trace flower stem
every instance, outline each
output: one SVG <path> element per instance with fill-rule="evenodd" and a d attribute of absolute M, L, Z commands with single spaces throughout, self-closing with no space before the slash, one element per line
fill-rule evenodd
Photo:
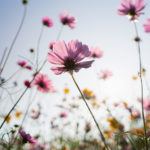
<path fill-rule="evenodd" d="M 91 115 L 95 123 L 100 134 L 100 136 L 104 144 L 106 149 L 109 150 L 109 149 L 106 143 L 105 138 L 96 120 L 89 106 L 88 105 L 88 104 L 85 99 L 85 98 L 78 85 L 74 77 L 72 72 L 70 72 L 72 78 L 77 88 L 80 93 L 83 100 Z"/>
<path fill-rule="evenodd" d="M 38 69 L 38 65 L 39 53 L 39 49 L 42 36 L 44 28 L 44 25 L 42 25 L 40 33 L 37 44 L 37 50 L 36 63 Z"/>
<path fill-rule="evenodd" d="M 14 106 L 11 108 L 11 110 L 8 112 L 7 116 L 5 118 L 2 123 L 1 122 L 0 129 L 2 128 L 10 114 L 12 113 L 13 110 L 15 109 L 16 106 L 17 106 L 17 104 L 20 102 L 21 98 L 23 97 L 27 90 L 28 90 L 28 88 L 26 88 L 18 99 L 17 102 L 14 104 Z M 47 59 L 45 59 L 39 70 L 36 72 L 36 74 L 39 73 L 43 68 L 44 67 L 47 61 Z M 63 26 L 60 31 L 57 37 L 57 41 L 59 38 L 63 28 Z M 32 84 L 33 80 L 34 80 L 35 76 L 33 77 L 33 79 L 31 80 L 30 84 Z M 0 76 L 2 72 L 0 72 Z M 25 17 L 25 14 L 24 17 Z M 26 10 L 26 9 L 25 9 Z M 26 12 L 26 11 L 25 12 Z M 26 14 L 26 13 L 25 13 Z M 23 19 L 24 20 L 24 19 Z M 23 24 L 23 23 L 22 23 Z"/>
<path fill-rule="evenodd" d="M 139 73 L 140 75 L 139 74 L 140 78 L 141 94 L 141 98 L 142 104 L 141 102 L 142 106 L 141 104 L 142 110 L 142 116 L 144 128 L 144 137 L 146 148 L 146 150 L 148 150 L 147 134 L 146 129 L 145 118 L 144 114 L 143 101 L 143 87 L 142 72 L 142 65 L 141 52 L 140 45 L 140 41 L 141 40 L 137 41 L 138 50 L 139 58 Z M 134 21 L 134 25 L 137 38 L 139 38 L 137 27 L 135 22 Z"/>
<path fill-rule="evenodd" d="M 14 45 L 21 30 L 26 16 L 27 9 L 26 5 L 24 8 L 24 12 L 23 17 L 21 21 L 21 23 L 15 36 L 8 51 L 8 53 L 5 60 L 3 65 L 2 70 L 0 73 L 0 77 L 4 69 L 10 55 L 12 51 Z"/>
<path fill-rule="evenodd" d="M 0 126 L 0 130 L 1 129 L 9 116 L 15 108 L 22 98 L 27 91 L 28 89 L 28 87 L 26 87 L 26 88 L 18 99 L 17 101 L 10 110 L 7 115 L 4 119 Z M 46 63 L 48 61 L 45 60 L 40 68 L 36 73 L 37 74 L 40 72 Z M 31 85 L 33 81 L 34 81 L 35 75 L 30 82 Z"/>
<path fill-rule="evenodd" d="M 62 25 L 56 38 L 56 41 L 58 41 L 60 37 L 60 36 L 62 33 L 64 25 Z"/>
<path fill-rule="evenodd" d="M 2 64 L 4 60 L 7 50 L 7 48 L 5 48 L 0 61 L 0 69 L 3 69 L 2 68 Z M 1 73 L 1 70 L 0 71 Z"/>

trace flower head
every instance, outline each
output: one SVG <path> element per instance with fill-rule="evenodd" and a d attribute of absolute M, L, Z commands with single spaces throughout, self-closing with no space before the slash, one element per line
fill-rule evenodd
<path fill-rule="evenodd" d="M 31 118 L 34 119 L 38 119 L 41 113 L 39 109 L 38 111 L 32 110 L 32 114 Z"/>
<path fill-rule="evenodd" d="M 9 114 L 9 116 L 7 116 L 7 119 L 5 115 L 4 118 L 6 118 L 6 122 L 9 123 L 11 120 L 12 118 Z"/>
<path fill-rule="evenodd" d="M 132 117 L 133 115 L 134 119 L 138 119 L 142 116 L 141 115 L 139 110 L 136 110 L 132 112 Z"/>
<path fill-rule="evenodd" d="M 60 16 L 60 20 L 63 25 L 67 25 L 72 29 L 74 29 L 74 26 L 76 22 L 75 16 L 74 18 L 71 14 L 69 17 L 68 12 L 65 11 L 64 13 L 60 13 L 59 18 Z"/>
<path fill-rule="evenodd" d="M 25 67 L 27 63 L 25 62 L 27 61 L 19 61 L 17 64 L 21 67 Z"/>
<path fill-rule="evenodd" d="M 94 47 L 96 48 L 92 47 L 90 48 L 91 54 L 89 57 L 92 58 L 101 58 L 103 55 L 103 51 L 101 51 L 99 47 Z"/>
<path fill-rule="evenodd" d="M 92 90 L 88 90 L 86 87 L 83 91 L 83 93 L 86 99 L 90 99 L 94 97 L 94 94 Z"/>
<path fill-rule="evenodd" d="M 150 18 L 148 19 L 147 20 L 146 24 L 143 25 L 144 27 L 145 32 L 148 32 L 146 33 L 150 32 Z"/>
<path fill-rule="evenodd" d="M 25 5 L 29 4 L 28 3 L 28 0 L 22 0 L 22 4 Z"/>
<path fill-rule="evenodd" d="M 49 47 L 52 51 L 53 49 L 53 47 L 56 42 L 51 42 L 49 45 Z"/>
<path fill-rule="evenodd" d="M 32 70 L 32 67 L 28 65 L 27 64 L 26 69 L 31 70 Z"/>
<path fill-rule="evenodd" d="M 145 110 L 150 111 L 150 99 L 144 99 L 144 104 L 143 105 L 145 106 L 143 106 Z"/>
<path fill-rule="evenodd" d="M 68 88 L 64 88 L 64 92 L 65 94 L 69 94 L 70 90 Z"/>
<path fill-rule="evenodd" d="M 48 27 L 52 27 L 53 25 L 53 24 L 52 20 L 48 17 L 43 17 L 42 20 L 43 25 L 47 26 Z"/>
<path fill-rule="evenodd" d="M 103 79 L 104 79 L 104 80 L 112 76 L 113 75 L 111 71 L 107 70 L 101 70 L 100 73 L 100 77 L 98 78 Z"/>
<path fill-rule="evenodd" d="M 24 141 L 24 142 L 28 142 L 34 144 L 38 143 L 37 142 L 37 140 L 36 139 L 31 137 L 30 134 L 28 134 L 24 131 L 20 129 L 19 132 L 19 133 L 22 137 Z"/>
<path fill-rule="evenodd" d="M 18 118 L 20 118 L 22 114 L 22 112 L 20 111 L 16 111 L 15 113 L 15 117 Z"/>
<path fill-rule="evenodd" d="M 76 40 L 74 42 L 73 40 L 69 42 L 67 46 L 64 41 L 57 41 L 55 45 L 54 46 L 53 51 L 49 52 L 48 55 L 48 61 L 53 64 L 57 65 L 58 66 L 54 66 L 50 69 L 57 75 L 62 73 L 63 72 L 73 72 L 73 71 L 77 72 L 82 68 L 86 68 L 90 67 L 93 62 L 93 60 L 91 61 L 79 62 L 82 60 L 86 57 L 87 57 L 91 54 L 88 48 L 88 46 L 84 45 L 80 42 Z"/>
<path fill-rule="evenodd" d="M 144 13 L 140 12 L 145 8 L 145 4 L 144 0 L 121 0 L 121 4 L 118 9 L 118 13 L 119 15 L 123 15 L 124 17 L 124 15 L 129 16 L 130 20 L 132 21 L 137 20 L 140 15 Z"/>
<path fill-rule="evenodd" d="M 29 80 L 25 80 L 27 81 L 24 81 L 24 85 L 29 88 L 31 88 L 31 84 Z"/>
<path fill-rule="evenodd" d="M 67 114 L 64 112 L 63 111 L 60 115 L 61 118 L 67 118 Z"/>
<path fill-rule="evenodd" d="M 42 92 L 54 92 L 55 91 L 53 85 L 52 87 L 52 82 L 48 77 L 47 75 L 43 74 L 37 74 L 34 79 L 34 85 L 37 85 L 37 89 Z"/>

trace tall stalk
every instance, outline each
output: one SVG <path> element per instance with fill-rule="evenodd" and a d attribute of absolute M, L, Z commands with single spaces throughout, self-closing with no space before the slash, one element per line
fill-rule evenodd
<path fill-rule="evenodd" d="M 38 69 L 38 65 L 39 53 L 39 49 L 42 36 L 44 28 L 44 25 L 42 25 L 42 26 L 38 40 L 37 45 L 37 52 L 36 63 Z"/>
<path fill-rule="evenodd" d="M 83 100 L 91 115 L 93 119 L 100 134 L 100 136 L 105 146 L 106 150 L 110 150 L 109 149 L 106 143 L 105 138 L 95 118 L 95 117 L 90 108 L 88 105 L 88 103 L 87 103 L 83 94 L 81 91 L 81 90 L 78 85 L 74 77 L 72 72 L 70 72 L 70 74 L 79 92 L 80 93 Z"/>
<path fill-rule="evenodd" d="M 14 38 L 8 51 L 8 53 L 4 62 L 3 66 L 2 67 L 2 71 L 0 73 L 0 77 L 5 67 L 9 57 L 12 51 L 14 45 L 16 41 L 21 30 L 24 23 L 24 21 L 26 16 L 27 10 L 27 6 L 24 6 L 24 11 L 22 19 L 16 34 Z"/>
<path fill-rule="evenodd" d="M 139 40 L 137 40 L 137 44 L 139 59 L 139 73 L 140 79 L 141 93 L 141 100 L 142 104 L 141 102 L 142 111 L 142 115 L 144 130 L 144 139 L 146 147 L 146 150 L 148 150 L 147 134 L 146 130 L 146 126 L 144 113 L 144 109 L 143 104 L 144 104 L 143 99 L 143 86 L 142 71 L 142 63 L 141 52 L 140 43 L 140 39 L 138 33 L 137 27 L 135 21 L 134 23 L 135 30 L 136 34 L 136 38 Z"/>
<path fill-rule="evenodd" d="M 6 121 L 9 116 L 15 108 L 20 101 L 21 99 L 27 91 L 28 90 L 28 86 L 23 92 L 20 97 L 19 97 L 17 101 L 14 105 L 10 110 L 4 119 L 0 126 L 0 130 L 2 128 Z M 43 68 L 45 65 L 47 61 L 47 59 L 45 59 L 43 63 L 39 69 L 37 67 L 38 71 L 37 70 L 36 74 L 40 72 Z M 62 32 L 62 28 L 61 28 L 58 34 L 57 39 L 58 40 L 59 39 Z M 33 81 L 35 77 L 35 76 L 34 76 L 30 83 L 31 85 Z M 42 32 L 42 31 L 41 30 L 41 32 Z"/>

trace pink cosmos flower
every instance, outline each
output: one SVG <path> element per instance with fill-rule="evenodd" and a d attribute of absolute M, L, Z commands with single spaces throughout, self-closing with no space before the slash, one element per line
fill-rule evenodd
<path fill-rule="evenodd" d="M 31 84 L 29 80 L 25 80 L 27 81 L 24 81 L 24 85 L 29 88 L 31 88 Z"/>
<path fill-rule="evenodd" d="M 144 98 L 143 101 L 143 106 L 145 110 L 149 111 L 150 109 L 150 99 L 148 98 Z M 142 102 L 141 98 L 136 99 L 138 100 L 138 102 L 142 103 Z"/>
<path fill-rule="evenodd" d="M 27 64 L 26 69 L 31 70 L 32 70 L 32 67 L 28 65 Z"/>
<path fill-rule="evenodd" d="M 60 13 L 59 17 L 61 22 L 63 25 L 67 25 L 72 29 L 74 29 L 74 26 L 76 22 L 75 16 L 74 18 L 72 15 L 69 16 L 67 11 L 63 12 L 65 13 Z"/>
<path fill-rule="evenodd" d="M 125 15 L 129 16 L 130 20 L 132 21 L 137 20 L 140 15 L 144 13 L 140 12 L 145 8 L 145 4 L 144 0 L 121 0 L 121 4 L 118 9 L 118 14 L 123 16 Z"/>
<path fill-rule="evenodd" d="M 42 20 L 43 25 L 47 26 L 48 27 L 52 27 L 53 25 L 53 24 L 52 20 L 48 17 L 43 17 Z"/>
<path fill-rule="evenodd" d="M 49 45 L 49 47 L 52 51 L 53 49 L 53 47 L 56 42 L 51 42 Z"/>
<path fill-rule="evenodd" d="M 144 27 L 145 32 L 148 32 L 146 33 L 150 32 L 150 18 L 148 19 L 147 20 L 146 24 L 143 25 Z"/>
<path fill-rule="evenodd" d="M 144 99 L 144 103 L 143 106 L 145 110 L 150 111 L 150 99 L 146 98 L 148 99 Z"/>
<path fill-rule="evenodd" d="M 82 68 L 86 68 L 90 67 L 93 62 L 93 59 L 92 61 L 88 61 L 80 62 L 82 60 L 86 57 L 87 57 L 91 54 L 89 50 L 87 45 L 84 45 L 80 42 L 76 40 L 72 41 L 69 42 L 67 46 L 64 41 L 57 41 L 55 45 L 54 46 L 53 51 L 49 52 L 48 55 L 48 61 L 51 63 L 56 65 L 57 66 L 53 66 L 51 69 L 56 75 L 61 74 L 63 72 L 73 72 L 73 71 L 77 72 Z"/>
<path fill-rule="evenodd" d="M 64 112 L 63 111 L 60 115 L 61 118 L 67 118 L 67 114 Z"/>
<path fill-rule="evenodd" d="M 17 64 L 21 67 L 25 67 L 27 63 L 25 62 L 27 61 L 19 61 Z"/>
<path fill-rule="evenodd" d="M 91 54 L 89 57 L 92 58 L 101 58 L 103 55 L 103 51 L 101 51 L 99 47 L 94 47 L 96 48 L 92 47 L 90 48 Z"/>
<path fill-rule="evenodd" d="M 101 70 L 100 73 L 100 77 L 98 78 L 103 79 L 104 79 L 104 80 L 112 76 L 113 75 L 111 71 L 107 70 Z"/>
<path fill-rule="evenodd" d="M 32 70 L 32 68 L 29 64 L 28 66 L 26 61 L 20 61 L 17 63 L 20 67 L 25 68 L 29 70 Z"/>
<path fill-rule="evenodd" d="M 37 74 L 34 79 L 34 85 L 37 85 L 37 89 L 42 92 L 54 92 L 55 90 L 53 86 L 52 87 L 52 82 L 48 77 L 47 75 L 43 74 Z"/>
<path fill-rule="evenodd" d="M 41 111 L 34 111 L 32 116 L 30 117 L 33 119 L 38 119 L 41 113 L 39 112 Z"/>
<path fill-rule="evenodd" d="M 138 119 L 142 116 L 141 115 L 139 110 L 136 110 L 132 112 L 132 114 L 134 117 L 134 118 Z"/>
<path fill-rule="evenodd" d="M 38 143 L 37 142 L 37 140 L 36 139 L 31 137 L 30 134 L 28 134 L 24 131 L 20 129 L 19 132 L 19 133 L 22 137 L 24 141 L 24 142 L 28 142 L 34 144 Z"/>

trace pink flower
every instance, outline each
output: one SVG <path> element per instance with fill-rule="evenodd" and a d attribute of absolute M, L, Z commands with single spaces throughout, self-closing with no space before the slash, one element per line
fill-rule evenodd
<path fill-rule="evenodd" d="M 21 67 L 25 67 L 27 63 L 25 62 L 27 61 L 19 61 L 17 64 Z"/>
<path fill-rule="evenodd" d="M 144 98 L 143 101 L 143 106 L 145 110 L 149 111 L 150 109 L 150 99 L 148 98 Z M 142 102 L 141 98 L 136 99 L 138 100 L 138 102 L 142 103 Z"/>
<path fill-rule="evenodd" d="M 67 114 L 64 112 L 63 111 L 60 115 L 61 118 L 67 118 Z"/>
<path fill-rule="evenodd" d="M 92 47 L 90 48 L 91 54 L 89 57 L 92 58 L 101 58 L 103 55 L 103 51 L 101 51 L 99 47 L 94 47 L 96 48 Z"/>
<path fill-rule="evenodd" d="M 52 20 L 48 17 L 43 17 L 42 20 L 43 25 L 47 26 L 48 27 L 52 27 L 53 25 L 53 24 Z"/>
<path fill-rule="evenodd" d="M 150 18 L 148 19 L 147 20 L 146 24 L 143 25 L 144 27 L 145 32 L 148 32 L 146 33 L 150 32 Z"/>
<path fill-rule="evenodd" d="M 49 45 L 49 47 L 52 51 L 53 49 L 53 47 L 56 42 L 51 42 Z"/>
<path fill-rule="evenodd" d="M 24 81 L 25 86 L 29 88 L 31 88 L 31 84 L 30 81 L 26 80 L 27 81 Z"/>
<path fill-rule="evenodd" d="M 30 117 L 33 119 L 38 119 L 41 113 L 39 112 L 41 111 L 34 111 L 32 116 Z"/>
<path fill-rule="evenodd" d="M 107 70 L 101 70 L 100 73 L 100 77 L 98 78 L 103 79 L 104 79 L 104 80 L 108 78 L 109 77 L 111 77 L 113 75 L 111 71 Z"/>
<path fill-rule="evenodd" d="M 28 65 L 27 64 L 26 69 L 31 70 L 32 70 L 32 67 Z"/>
<path fill-rule="evenodd" d="M 134 117 L 134 118 L 138 119 L 142 116 L 141 115 L 139 110 L 136 110 L 132 112 L 132 114 Z"/>
<path fill-rule="evenodd" d="M 42 92 L 54 92 L 55 91 L 52 85 L 52 81 L 49 79 L 47 75 L 41 74 L 37 74 L 34 79 L 34 85 L 37 85 L 37 89 Z"/>
<path fill-rule="evenodd" d="M 119 6 L 118 10 L 118 14 L 123 16 L 125 15 L 129 16 L 130 20 L 132 21 L 137 20 L 140 15 L 144 13 L 140 12 L 145 8 L 145 4 L 144 0 L 121 0 L 121 6 Z"/>
<path fill-rule="evenodd" d="M 65 13 L 60 13 L 59 17 L 61 22 L 63 25 L 67 25 L 72 29 L 74 29 L 74 26 L 76 22 L 75 16 L 74 18 L 72 15 L 69 16 L 67 11 L 63 12 Z"/>
<path fill-rule="evenodd" d="M 145 110 L 150 111 L 150 99 L 146 98 L 148 99 L 144 99 L 144 103 L 143 106 Z"/>
<path fill-rule="evenodd" d="M 74 42 L 73 40 L 69 42 L 67 46 L 64 41 L 57 41 L 55 45 L 54 46 L 53 51 L 49 52 L 48 55 L 48 61 L 51 63 L 57 65 L 55 66 L 54 66 L 50 69 L 57 75 L 62 73 L 63 72 L 73 72 L 73 71 L 77 72 L 82 68 L 89 68 L 93 62 L 93 59 L 92 61 L 88 61 L 80 62 L 82 60 L 86 57 L 87 57 L 91 54 L 89 50 L 87 45 L 84 45 L 80 42 L 76 40 Z"/>
<path fill-rule="evenodd" d="M 28 134 L 24 131 L 20 129 L 19 132 L 19 133 L 22 137 L 24 141 L 24 142 L 28 142 L 34 144 L 38 143 L 37 142 L 37 140 L 36 139 L 31 137 L 30 134 Z"/>

